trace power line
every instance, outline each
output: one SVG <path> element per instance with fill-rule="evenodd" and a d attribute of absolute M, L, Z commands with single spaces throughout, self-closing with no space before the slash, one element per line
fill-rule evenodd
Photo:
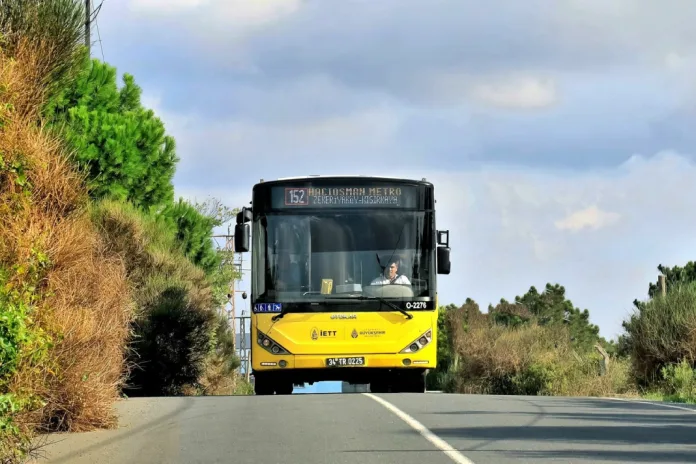
<path fill-rule="evenodd" d="M 95 14 L 94 19 L 97 31 L 98 36 L 98 40 L 102 57 L 102 61 L 105 61 L 103 46 L 100 34 L 100 30 L 96 14 L 97 15 L 103 4 L 103 0 L 102 2 L 99 6 Z"/>
<path fill-rule="evenodd" d="M 101 2 L 97 7 L 93 9 L 92 0 L 85 0 L 85 44 L 91 56 L 91 23 L 94 22 L 97 30 L 99 44 L 103 61 L 105 61 L 103 46 L 100 34 L 100 31 L 97 19 L 100 11 L 105 1 L 103 0 Z"/>
<path fill-rule="evenodd" d="M 98 7 L 95 8 L 91 15 L 91 20 L 96 21 L 98 15 L 103 5 L 105 0 L 102 0 Z"/>

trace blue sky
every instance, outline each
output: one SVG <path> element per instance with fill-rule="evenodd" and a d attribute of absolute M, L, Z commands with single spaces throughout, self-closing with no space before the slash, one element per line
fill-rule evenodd
<path fill-rule="evenodd" d="M 645 298 L 648 282 L 656 280 L 658 264 L 678 265 L 696 257 L 694 197 L 696 193 L 696 130 L 696 29 L 687 18 L 696 18 L 696 2 L 685 0 L 662 2 L 631 0 L 571 0 L 552 2 L 537 0 L 446 1 L 384 0 L 379 2 L 299 0 L 106 0 L 99 17 L 100 43 L 92 51 L 124 72 L 133 73 L 144 92 L 144 103 L 156 110 L 177 142 L 180 161 L 175 180 L 177 194 L 188 197 L 217 196 L 233 207 L 248 202 L 252 185 L 261 178 L 340 173 L 426 177 L 436 184 L 439 226 L 451 230 L 453 273 L 439 280 L 440 301 L 459 303 L 472 296 L 483 307 L 550 282 L 561 283 L 576 306 L 588 309 L 605 337 L 617 336 L 635 298 Z"/>

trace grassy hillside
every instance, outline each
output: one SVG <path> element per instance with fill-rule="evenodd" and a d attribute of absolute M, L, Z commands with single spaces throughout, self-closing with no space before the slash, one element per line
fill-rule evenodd
<path fill-rule="evenodd" d="M 108 247 L 92 223 L 83 180 L 72 167 L 60 141 L 42 131 L 37 124 L 39 107 L 45 88 L 38 68 L 45 50 L 41 43 L 24 40 L 16 46 L 12 57 L 0 51 L 0 217 L 0 303 L 2 307 L 0 330 L 2 345 L 0 369 L 0 456 L 20 456 L 27 436 L 34 430 L 78 430 L 112 425 L 115 421 L 109 406 L 117 397 L 124 378 L 124 352 L 132 315 L 130 289 L 123 260 Z"/>
<path fill-rule="evenodd" d="M 139 107 L 139 91 L 131 78 L 123 108 L 115 108 L 108 102 L 121 99 L 120 93 L 106 92 L 102 108 L 83 95 L 96 89 L 90 77 L 96 65 L 86 58 L 82 44 L 82 2 L 75 0 L 11 0 L 0 3 L 0 262 L 0 462 L 17 463 L 30 451 L 30 440 L 36 433 L 50 431 L 83 431 L 117 424 L 111 407 L 124 391 L 130 394 L 209 394 L 250 393 L 249 387 L 233 372 L 240 363 L 234 354 L 230 326 L 219 310 L 224 289 L 235 273 L 215 253 L 211 240 L 212 228 L 222 223 L 219 214 L 169 197 L 171 178 L 160 174 L 173 172 L 174 144 L 152 112 Z M 114 152 L 121 145 L 128 146 L 131 163 L 143 163 L 156 152 L 166 161 L 160 170 L 132 169 L 127 180 L 113 172 Z M 131 129 L 118 132 L 120 139 L 101 140 L 99 131 L 85 129 L 79 124 L 94 116 Z M 109 165 L 113 176 L 105 180 L 89 167 Z M 139 153 L 137 139 L 144 136 L 150 141 Z"/>

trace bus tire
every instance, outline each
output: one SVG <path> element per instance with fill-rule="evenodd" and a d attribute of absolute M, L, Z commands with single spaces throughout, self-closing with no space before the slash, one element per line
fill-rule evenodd
<path fill-rule="evenodd" d="M 389 393 L 389 383 L 384 379 L 375 379 L 370 382 L 369 388 L 371 393 Z"/>
<path fill-rule="evenodd" d="M 409 373 L 405 380 L 406 380 L 403 391 L 411 393 L 426 393 L 426 372 L 415 372 L 413 373 Z"/>
<path fill-rule="evenodd" d="M 272 395 L 274 394 L 274 388 L 270 378 L 265 375 L 261 375 L 255 374 L 255 395 L 261 396 Z"/>
<path fill-rule="evenodd" d="M 276 383 L 275 391 L 277 395 L 290 395 L 293 393 L 294 387 L 293 383 L 290 381 L 280 381 Z"/>

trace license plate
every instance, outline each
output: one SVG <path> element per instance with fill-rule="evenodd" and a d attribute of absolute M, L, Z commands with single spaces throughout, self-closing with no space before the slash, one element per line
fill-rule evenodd
<path fill-rule="evenodd" d="M 335 357 L 333 358 L 327 358 L 326 363 L 327 367 L 336 367 L 359 366 L 363 366 L 365 363 L 365 357 Z"/>

